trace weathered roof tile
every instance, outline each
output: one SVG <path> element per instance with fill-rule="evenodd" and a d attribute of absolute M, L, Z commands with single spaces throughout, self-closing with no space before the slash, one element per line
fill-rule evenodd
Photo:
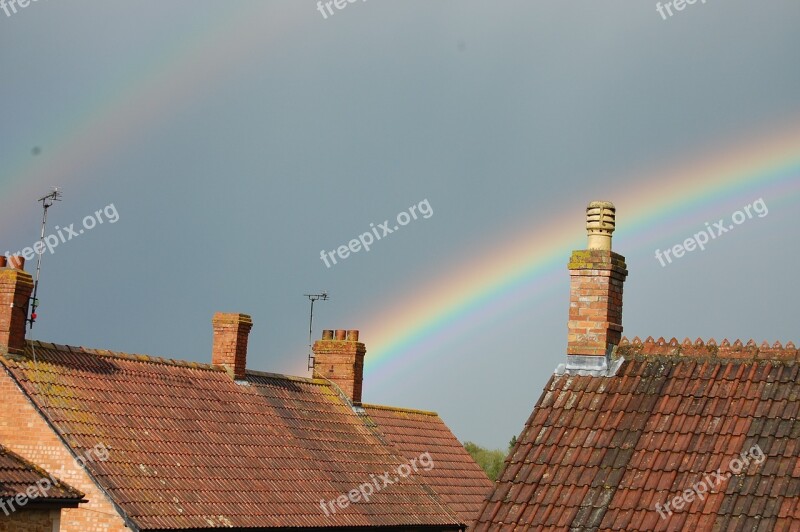
<path fill-rule="evenodd" d="M 78 452 L 102 442 L 109 450 L 109 460 L 87 463 L 87 469 L 129 519 L 143 530 L 173 528 L 304 526 L 370 526 L 430 525 L 454 528 L 462 521 L 426 482 L 424 474 L 397 475 L 398 468 L 408 462 L 325 381 L 249 372 L 246 381 L 234 382 L 225 371 L 208 365 L 37 343 L 37 364 L 28 356 L 0 357 L 7 369 L 61 435 Z M 321 506 L 387 472 L 398 479 L 374 492 L 369 501 L 359 501 L 328 515 Z M 429 448 L 444 469 L 449 468 L 452 441 L 441 445 L 441 421 L 429 424 Z"/>
<path fill-rule="evenodd" d="M 441 497 L 445 503 L 456 511 L 465 524 L 471 523 L 492 488 L 492 483 L 436 413 L 366 404 L 363 406 L 367 414 L 377 425 L 380 431 L 399 451 L 406 460 L 414 460 L 427 452 L 431 458 L 432 466 L 428 469 L 420 468 L 418 473 Z"/>
<path fill-rule="evenodd" d="M 25 459 L 0 444 L 0 499 L 11 499 L 18 495 L 25 495 L 28 488 L 36 487 L 37 499 L 50 499 L 57 501 L 72 502 L 76 504 L 83 499 L 84 494 L 65 483 L 50 473 Z"/>
<path fill-rule="evenodd" d="M 531 489 L 516 488 L 514 504 L 528 504 L 524 512 L 512 514 L 502 512 L 509 501 L 491 496 L 475 525 L 477 530 L 537 527 L 620 529 L 633 530 L 719 529 L 734 527 L 750 530 L 800 529 L 800 421 L 794 420 L 800 410 L 797 355 L 795 347 L 745 345 L 740 342 L 670 344 L 647 341 L 623 342 L 618 352 L 625 359 L 614 377 L 554 375 L 518 440 L 534 444 L 527 453 L 515 452 L 508 467 L 513 471 L 521 461 L 535 462 L 536 468 L 517 481 L 528 485 Z M 695 495 L 678 510 L 671 501 L 702 483 L 707 488 L 702 498 Z M 556 503 L 549 494 L 555 481 L 568 496 Z M 508 477 L 504 474 L 494 493 L 503 493 Z M 655 506 L 670 503 L 669 511 L 660 515 Z"/>

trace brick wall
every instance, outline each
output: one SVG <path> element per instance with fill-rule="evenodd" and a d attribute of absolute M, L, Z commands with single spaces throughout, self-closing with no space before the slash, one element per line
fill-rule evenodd
<path fill-rule="evenodd" d="M 89 502 L 81 505 L 78 509 L 68 508 L 61 511 L 61 532 L 121 532 L 129 530 L 108 497 L 104 495 L 81 467 L 76 464 L 72 455 L 55 432 L 44 420 L 10 375 L 4 365 L 0 364 L 0 396 L 3 402 L 3 407 L 0 411 L 0 441 L 8 448 L 84 493 Z M 109 449 L 110 460 L 114 460 L 114 450 Z"/>
<path fill-rule="evenodd" d="M 4 513 L 0 513 L 0 532 L 52 532 L 59 529 L 53 527 L 58 521 L 59 510 L 45 510 L 41 509 L 35 510 L 29 510 L 24 509 L 11 513 L 7 517 Z"/>

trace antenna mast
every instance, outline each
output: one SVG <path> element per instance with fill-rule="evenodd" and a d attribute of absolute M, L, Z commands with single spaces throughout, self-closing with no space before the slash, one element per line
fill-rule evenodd
<path fill-rule="evenodd" d="M 41 266 L 42 257 L 45 247 L 44 242 L 45 232 L 48 210 L 55 202 L 61 200 L 62 194 L 58 187 L 53 187 L 53 191 L 37 200 L 42 203 L 43 211 L 43 216 L 40 237 L 36 271 L 33 294 L 31 298 L 31 312 L 30 317 L 27 321 L 31 330 L 37 318 L 36 310 L 39 305 L 37 297 Z"/>
<path fill-rule="evenodd" d="M 310 310 L 309 333 L 309 342 L 308 365 L 308 369 L 312 370 L 314 366 L 313 347 L 313 338 L 312 334 L 313 318 L 313 313 L 314 303 L 319 300 L 326 301 L 330 299 L 326 290 L 319 294 L 304 294 L 304 296 L 308 298 L 310 302 Z"/>

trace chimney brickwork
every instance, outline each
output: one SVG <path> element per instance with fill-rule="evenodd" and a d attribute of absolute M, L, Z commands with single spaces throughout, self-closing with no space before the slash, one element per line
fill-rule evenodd
<path fill-rule="evenodd" d="M 363 368 L 366 351 L 365 345 L 359 341 L 359 330 L 335 330 L 325 330 L 322 335 L 322 339 L 315 342 L 313 346 L 314 358 L 313 378 L 325 378 L 335 383 L 350 400 L 354 404 L 360 404 L 362 397 Z"/>
<path fill-rule="evenodd" d="M 624 257 L 611 251 L 611 236 L 615 227 L 615 208 L 610 202 L 591 202 L 587 208 L 587 227 L 589 238 L 588 249 L 573 252 L 568 266 L 570 273 L 570 302 L 568 328 L 567 369 L 605 370 L 608 366 L 608 358 L 614 346 L 620 343 L 622 331 L 622 309 L 623 285 L 628 273 Z"/>
<path fill-rule="evenodd" d="M 24 257 L 13 256 L 7 258 L 7 264 L 4 256 L 0 270 L 0 349 L 9 353 L 20 354 L 24 352 L 28 307 L 34 283 L 31 275 L 24 271 Z"/>
<path fill-rule="evenodd" d="M 212 364 L 223 366 L 232 373 L 234 379 L 240 380 L 246 378 L 246 368 L 247 348 L 249 333 L 253 325 L 251 317 L 245 314 L 229 313 L 216 313 L 212 320 L 214 335 L 213 341 Z"/>

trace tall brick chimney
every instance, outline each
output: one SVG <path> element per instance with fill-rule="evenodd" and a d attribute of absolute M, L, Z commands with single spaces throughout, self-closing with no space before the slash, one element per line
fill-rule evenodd
<path fill-rule="evenodd" d="M 0 351 L 19 354 L 24 352 L 28 305 L 33 288 L 33 279 L 31 275 L 24 271 L 24 258 L 19 255 L 0 259 Z"/>
<path fill-rule="evenodd" d="M 313 346 L 314 358 L 313 378 L 325 378 L 335 383 L 350 400 L 353 404 L 360 405 L 362 396 L 363 366 L 366 349 L 364 344 L 358 341 L 359 337 L 359 330 L 336 330 L 334 335 L 334 330 L 323 330 L 322 339 L 315 342 Z"/>
<path fill-rule="evenodd" d="M 212 321 L 214 336 L 213 341 L 212 364 L 223 366 L 233 375 L 234 379 L 240 380 L 246 378 L 246 362 L 248 337 L 253 324 L 251 317 L 245 314 L 229 313 L 218 313 L 214 315 Z"/>
<path fill-rule="evenodd" d="M 611 251 L 612 234 L 615 228 L 615 207 L 611 202 L 594 201 L 587 206 L 588 250 L 573 251 L 568 267 L 570 272 L 570 302 L 568 328 L 567 370 L 607 370 L 611 350 L 620 342 L 622 330 L 622 307 L 623 285 L 628 273 L 624 257 Z"/>

